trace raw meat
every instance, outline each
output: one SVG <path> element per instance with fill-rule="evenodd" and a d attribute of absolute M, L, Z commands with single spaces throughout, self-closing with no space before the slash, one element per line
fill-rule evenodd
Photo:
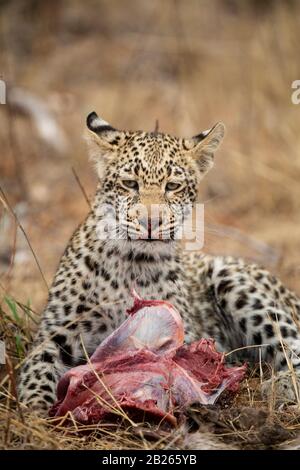
<path fill-rule="evenodd" d="M 81 423 L 88 424 L 96 423 L 123 411 L 133 413 L 142 412 L 152 419 L 163 420 L 175 425 L 180 414 L 192 403 L 213 404 L 224 389 L 236 393 L 245 373 L 246 366 L 227 368 L 224 363 L 224 355 L 216 351 L 213 339 L 202 339 L 189 345 L 184 345 L 184 331 L 181 316 L 169 302 L 153 300 L 143 300 L 134 293 L 134 305 L 128 312 L 129 316 L 122 325 L 100 344 L 86 365 L 76 367 L 66 372 L 59 382 L 57 389 L 57 401 L 49 411 L 50 416 L 62 416 L 71 411 L 75 420 Z"/>

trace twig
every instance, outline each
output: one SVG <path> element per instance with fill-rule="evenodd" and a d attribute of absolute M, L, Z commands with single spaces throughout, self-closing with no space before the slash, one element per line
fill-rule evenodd
<path fill-rule="evenodd" d="M 24 424 L 24 417 L 21 409 L 17 391 L 16 382 L 14 374 L 14 369 L 9 356 L 7 355 L 6 354 L 6 359 L 7 369 L 10 380 L 11 388 L 11 392 L 15 399 L 15 400 L 20 418 L 22 423 Z"/>
<path fill-rule="evenodd" d="M 12 214 L 17 224 L 24 236 L 31 251 L 36 263 L 43 280 L 47 289 L 49 292 L 49 288 L 47 282 L 43 273 L 39 262 L 31 244 L 27 235 L 22 225 L 14 211 L 9 202 L 1 186 L 0 187 L 0 193 L 2 196 L 2 202 L 4 206 L 8 208 L 10 213 Z"/>
<path fill-rule="evenodd" d="M 238 348 L 237 348 L 226 353 L 225 352 L 225 356 L 228 356 L 238 351 L 246 349 L 258 348 L 265 347 L 269 346 L 269 343 L 265 344 L 253 345 L 251 345 Z"/>
<path fill-rule="evenodd" d="M 72 169 L 72 171 L 77 183 L 78 183 L 79 188 L 80 188 L 83 195 L 90 209 L 91 209 L 91 204 L 86 192 L 77 174 L 77 173 L 73 166 Z"/>
<path fill-rule="evenodd" d="M 218 224 L 211 224 L 207 223 L 206 226 L 209 232 L 214 233 L 236 240 L 245 244 L 252 248 L 262 255 L 273 265 L 277 263 L 280 257 L 280 253 L 274 248 L 262 241 L 258 240 L 235 227 L 226 225 Z"/>

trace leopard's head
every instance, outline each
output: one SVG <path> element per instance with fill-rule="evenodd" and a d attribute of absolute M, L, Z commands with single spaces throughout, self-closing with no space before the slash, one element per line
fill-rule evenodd
<path fill-rule="evenodd" d="M 225 128 L 222 123 L 218 123 L 213 127 L 191 138 L 178 138 L 159 132 L 125 131 L 117 130 L 93 112 L 86 118 L 89 131 L 88 141 L 92 158 L 95 163 L 100 181 L 100 187 L 94 210 L 98 211 L 99 219 L 103 218 L 103 214 L 110 214 L 112 224 L 107 231 L 108 238 L 126 241 L 131 246 L 139 250 L 163 250 L 176 239 L 180 238 L 183 218 L 190 212 L 197 199 L 197 190 L 199 182 L 212 167 L 214 162 L 214 154 L 223 138 Z"/>

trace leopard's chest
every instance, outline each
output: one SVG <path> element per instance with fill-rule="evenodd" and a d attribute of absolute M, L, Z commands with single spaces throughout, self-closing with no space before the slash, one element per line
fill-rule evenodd
<path fill-rule="evenodd" d="M 107 256 L 98 262 L 99 268 L 95 271 L 87 271 L 89 290 L 85 292 L 86 296 L 84 310 L 80 315 L 79 327 L 81 336 L 88 345 L 89 352 L 94 350 L 100 342 L 119 326 L 127 318 L 127 310 L 133 306 L 133 289 L 141 298 L 148 299 L 167 300 L 175 306 L 181 315 L 185 323 L 190 320 L 191 314 L 185 280 L 182 276 L 182 267 L 171 260 L 167 263 L 124 262 L 124 256 Z M 192 330 L 192 324 L 189 329 Z"/>
<path fill-rule="evenodd" d="M 108 283 L 105 285 L 97 279 L 95 292 L 98 306 L 111 323 L 114 328 L 127 317 L 125 312 L 133 306 L 134 299 L 133 292 L 142 298 L 147 299 L 152 299 L 167 300 L 171 301 L 176 299 L 177 294 L 179 294 L 178 290 L 162 282 L 152 283 L 142 277 L 128 281 L 127 278 L 119 277 L 117 278 L 116 282 Z"/>

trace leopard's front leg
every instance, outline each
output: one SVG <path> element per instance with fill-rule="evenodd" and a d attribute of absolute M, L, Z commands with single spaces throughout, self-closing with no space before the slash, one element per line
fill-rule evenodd
<path fill-rule="evenodd" d="M 31 409 L 47 410 L 55 400 L 56 396 L 56 387 L 59 379 L 67 368 L 62 360 L 60 353 L 60 348 L 54 341 L 49 338 L 44 338 L 40 332 L 37 336 L 34 346 L 25 362 L 21 367 L 18 384 L 18 397 L 21 403 Z"/>

